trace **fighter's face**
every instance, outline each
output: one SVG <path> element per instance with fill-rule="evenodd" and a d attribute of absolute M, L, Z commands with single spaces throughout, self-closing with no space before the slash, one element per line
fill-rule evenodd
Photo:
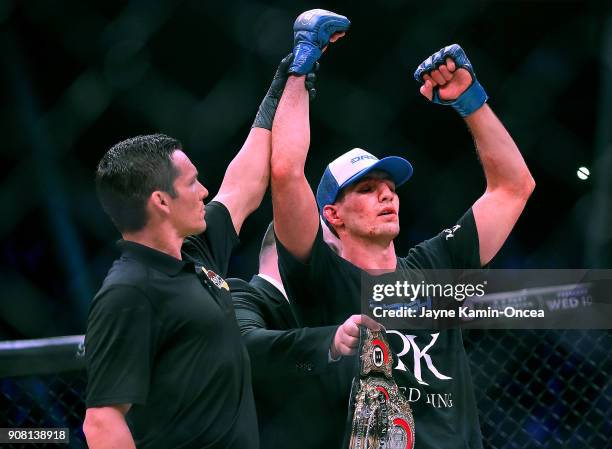
<path fill-rule="evenodd" d="M 172 158 L 173 163 L 178 173 L 178 175 L 173 184 L 176 193 L 176 197 L 169 200 L 170 213 L 170 220 L 172 221 L 177 232 L 182 237 L 202 233 L 206 228 L 204 203 L 204 199 L 208 196 L 208 190 L 198 181 L 198 173 L 196 168 L 182 151 L 178 150 L 173 153 Z"/>
<path fill-rule="evenodd" d="M 395 183 L 383 172 L 373 172 L 356 183 L 347 187 L 344 191 L 342 197 L 335 203 L 337 216 L 341 221 L 344 231 L 357 237 L 377 239 L 393 239 L 399 234 L 399 199 L 395 191 Z"/>

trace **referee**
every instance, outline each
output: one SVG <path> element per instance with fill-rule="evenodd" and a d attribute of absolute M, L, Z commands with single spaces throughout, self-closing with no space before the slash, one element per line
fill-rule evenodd
<path fill-rule="evenodd" d="M 225 279 L 231 253 L 238 242 L 238 234 L 246 217 L 259 206 L 268 184 L 272 120 L 286 81 L 286 70 L 291 58 L 283 61 L 263 101 L 244 145 L 229 166 L 217 195 L 205 206 L 208 191 L 199 180 L 199 172 L 188 158 L 179 141 L 161 134 L 134 137 L 116 144 L 104 155 L 97 168 L 96 183 L 100 202 L 123 237 L 118 244 L 121 255 L 113 264 L 101 288 L 91 303 L 85 342 L 88 379 L 84 431 L 89 448 L 226 448 L 255 449 L 260 446 L 252 390 L 249 358 L 241 339 L 228 286 Z"/>

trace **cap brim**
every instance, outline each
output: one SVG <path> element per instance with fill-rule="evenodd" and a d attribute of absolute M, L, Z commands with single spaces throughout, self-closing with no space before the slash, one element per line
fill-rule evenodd
<path fill-rule="evenodd" d="M 413 170 L 412 165 L 406 159 L 395 156 L 390 156 L 382 159 L 352 176 L 339 186 L 339 191 L 349 185 L 358 181 L 373 171 L 382 171 L 390 175 L 391 178 L 394 182 L 396 187 L 398 187 L 405 183 L 412 176 Z"/>

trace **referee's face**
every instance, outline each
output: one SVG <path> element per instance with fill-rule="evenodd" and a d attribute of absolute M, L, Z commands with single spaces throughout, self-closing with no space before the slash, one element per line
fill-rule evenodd
<path fill-rule="evenodd" d="M 341 198 L 335 205 L 337 216 L 340 220 L 339 234 L 348 233 L 359 239 L 390 241 L 399 234 L 399 199 L 395 191 L 395 184 L 385 172 L 375 171 L 354 184 L 349 186 L 345 189 Z"/>
<path fill-rule="evenodd" d="M 178 150 L 173 153 L 172 158 L 174 165 L 178 172 L 178 175 L 173 184 L 176 196 L 169 199 L 170 214 L 169 218 L 180 237 L 184 237 L 201 233 L 206 229 L 204 200 L 208 195 L 208 190 L 198 181 L 198 172 L 196 168 L 182 151 Z"/>

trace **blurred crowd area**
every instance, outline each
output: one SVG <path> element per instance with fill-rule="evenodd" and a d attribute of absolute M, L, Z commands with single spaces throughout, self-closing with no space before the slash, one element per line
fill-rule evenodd
<path fill-rule="evenodd" d="M 608 1 L 514 1 L 488 0 L 434 3 L 392 0 L 378 2 L 184 1 L 0 1 L 0 32 L 2 95 L 0 125 L 2 129 L 0 252 L 0 340 L 84 333 L 88 306 L 117 253 L 113 243 L 120 237 L 96 201 L 93 180 L 96 164 L 107 149 L 119 140 L 139 134 L 163 132 L 181 140 L 213 198 L 228 163 L 239 149 L 280 59 L 291 50 L 293 20 L 302 11 L 320 6 L 348 16 L 353 24 L 347 36 L 332 46 L 321 59 L 317 98 L 311 105 L 312 141 L 306 176 L 315 187 L 327 162 L 349 149 L 360 146 L 379 156 L 399 154 L 413 162 L 414 178 L 400 190 L 402 232 L 395 245 L 401 255 L 413 245 L 453 224 L 483 191 L 485 183 L 466 125 L 450 109 L 432 105 L 421 97 L 411 73 L 423 59 L 446 44 L 461 43 L 490 97 L 490 104 L 514 137 L 536 180 L 537 188 L 514 232 L 492 265 L 496 268 L 574 268 L 611 266 L 609 189 L 610 156 L 612 23 Z M 241 245 L 231 264 L 231 276 L 250 278 L 256 270 L 260 239 L 272 216 L 269 195 L 242 228 Z M 591 171 L 585 180 L 576 176 L 580 166 Z"/>

